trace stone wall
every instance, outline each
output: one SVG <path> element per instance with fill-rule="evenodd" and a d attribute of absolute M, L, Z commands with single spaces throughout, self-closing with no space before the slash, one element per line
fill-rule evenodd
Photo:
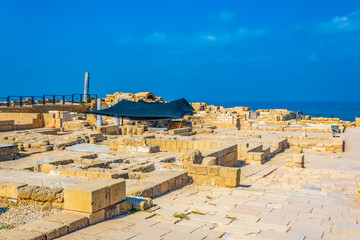
<path fill-rule="evenodd" d="M 225 166 L 234 167 L 232 166 L 237 166 L 237 158 L 238 154 L 237 149 L 237 145 L 231 144 L 226 144 L 214 142 L 196 141 L 184 141 L 176 140 L 158 139 L 154 139 L 148 138 L 150 139 L 146 139 L 146 145 L 156 145 L 160 147 L 160 151 L 184 153 L 190 150 L 196 149 L 202 152 L 203 157 L 216 157 L 218 165 Z"/>
<path fill-rule="evenodd" d="M 235 144 L 227 144 L 227 145 L 216 147 L 218 148 L 211 149 L 202 153 L 203 157 L 215 157 L 216 159 L 217 165 L 230 167 L 234 167 L 238 166 L 238 154 L 237 145 Z"/>
<path fill-rule="evenodd" d="M 171 135 L 190 135 L 190 134 L 192 131 L 192 127 L 183 127 L 185 128 L 172 129 L 168 131 L 168 134 Z"/>
<path fill-rule="evenodd" d="M 36 185 L 29 186 L 24 183 L 5 181 L 1 181 L 0 184 L 0 197 L 5 198 L 12 199 L 16 199 L 22 202 L 31 204 L 46 205 L 62 208 L 64 203 L 63 188 L 54 188 L 35 186 Z"/>
<path fill-rule="evenodd" d="M 198 164 L 187 164 L 185 169 L 188 173 L 192 175 L 195 183 L 203 183 L 207 184 L 223 186 L 232 187 L 237 187 L 240 183 L 240 175 L 241 171 L 240 168 L 236 168 L 216 166 L 209 166 Z"/>
<path fill-rule="evenodd" d="M 184 118 L 191 121 L 193 125 L 202 125 L 215 126 L 218 128 L 234 129 L 236 130 L 240 129 L 240 119 L 238 115 L 237 114 L 225 113 L 214 113 L 204 112 L 204 113 L 193 115 L 195 116 L 185 116 Z"/>
<path fill-rule="evenodd" d="M 18 199 L 20 202 L 24 202 L 29 204 L 42 205 L 49 205 L 60 208 L 63 208 L 64 201 L 63 188 L 54 188 L 35 186 L 25 186 L 18 189 Z"/>
<path fill-rule="evenodd" d="M 336 153 L 345 151 L 345 142 L 343 138 L 323 137 L 312 137 L 292 136 L 278 136 L 281 137 L 287 137 L 289 142 L 290 147 L 299 147 L 307 149 L 310 149 L 321 152 L 331 152 Z"/>
<path fill-rule="evenodd" d="M 73 112 L 84 113 L 88 111 L 90 107 L 90 104 L 81 105 L 77 104 L 57 104 L 55 105 L 51 104 L 43 105 L 39 104 L 41 105 L 37 105 L 18 107 L 20 106 L 14 107 L 0 107 L 0 112 L 6 113 L 5 112 L 11 113 L 9 112 L 16 113 L 47 113 L 50 111 L 64 111 Z"/>
<path fill-rule="evenodd" d="M 109 125 L 107 126 L 102 126 L 97 128 L 97 130 L 99 133 L 103 133 L 105 135 L 143 135 L 145 129 L 140 126 L 136 125 L 127 125 L 123 126 L 115 125 Z"/>
<path fill-rule="evenodd" d="M 157 145 L 160 147 L 160 151 L 172 152 L 183 153 L 187 152 L 188 150 L 197 149 L 201 151 L 207 151 L 221 146 L 222 144 L 216 142 L 194 141 L 185 141 L 175 140 L 147 138 L 146 141 L 146 145 Z"/>
<path fill-rule="evenodd" d="M 6 120 L 8 120 L 1 124 L 2 125 L 7 127 L 2 127 L 3 131 L 14 130 L 37 128 L 43 127 L 43 119 L 41 114 L 35 113 L 15 113 L 1 112 L 0 115 L 0 119 L 1 121 Z M 13 122 L 9 122 L 9 120 L 13 120 Z"/>

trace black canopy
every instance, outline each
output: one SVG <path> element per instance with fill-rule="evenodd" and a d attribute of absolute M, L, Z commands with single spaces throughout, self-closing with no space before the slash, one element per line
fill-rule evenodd
<path fill-rule="evenodd" d="M 105 115 L 110 116 L 116 116 L 128 118 L 132 120 L 166 120 L 182 118 L 185 115 L 192 115 L 194 110 L 190 104 L 183 98 L 170 102 L 166 103 L 156 102 L 151 103 L 140 100 L 137 102 L 130 101 L 124 99 L 119 102 L 111 107 L 105 109 L 94 111 L 87 112 L 93 114 Z"/>

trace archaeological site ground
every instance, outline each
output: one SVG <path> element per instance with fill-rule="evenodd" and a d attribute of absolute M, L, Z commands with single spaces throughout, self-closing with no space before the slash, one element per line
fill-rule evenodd
<path fill-rule="evenodd" d="M 0 239 L 21 239 L 36 240 L 57 239 L 68 240 L 171 239 L 287 239 L 294 240 L 327 239 L 360 239 L 360 123 L 360 118 L 351 122 L 333 118 L 311 117 L 283 109 L 268 109 L 252 111 L 247 106 L 228 108 L 200 103 L 190 103 L 195 112 L 180 119 L 148 121 L 136 120 L 120 117 L 91 114 L 87 112 L 108 108 L 124 100 L 157 104 L 162 104 L 165 100 L 148 91 L 135 94 L 118 92 L 101 99 L 89 95 L 74 101 L 74 96 L 61 98 L 48 96 L 38 99 L 32 97 L 1 102 L 0 114 Z"/>

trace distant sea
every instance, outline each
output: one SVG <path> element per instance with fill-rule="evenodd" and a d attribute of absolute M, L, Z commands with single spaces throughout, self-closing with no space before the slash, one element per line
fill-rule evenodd
<path fill-rule="evenodd" d="M 344 102 L 336 101 L 318 101 L 314 102 L 310 101 L 288 101 L 290 102 L 282 101 L 218 101 L 215 100 L 211 101 L 207 101 L 207 105 L 212 105 L 223 106 L 228 108 L 238 106 L 250 107 L 251 110 L 264 109 L 285 109 L 296 112 L 302 111 L 304 115 L 309 115 L 313 117 L 330 117 L 339 118 L 342 120 L 351 121 L 355 121 L 355 117 L 360 117 L 360 101 L 342 101 Z"/>

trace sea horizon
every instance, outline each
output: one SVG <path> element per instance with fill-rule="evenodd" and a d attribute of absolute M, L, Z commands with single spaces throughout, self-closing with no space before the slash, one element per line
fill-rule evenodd
<path fill-rule="evenodd" d="M 282 100 L 270 101 L 248 100 L 207 100 L 205 101 L 190 101 L 193 102 L 205 102 L 210 105 L 222 106 L 226 108 L 237 107 L 241 106 L 244 107 L 248 107 L 252 110 L 265 109 L 285 109 L 296 112 L 302 111 L 304 115 L 309 115 L 312 117 L 330 117 L 339 118 L 342 120 L 354 122 L 356 117 L 360 117 L 360 101 L 352 101 L 348 100 L 342 101 L 330 100 L 332 101 L 320 100 L 304 100 L 288 101 Z"/>

